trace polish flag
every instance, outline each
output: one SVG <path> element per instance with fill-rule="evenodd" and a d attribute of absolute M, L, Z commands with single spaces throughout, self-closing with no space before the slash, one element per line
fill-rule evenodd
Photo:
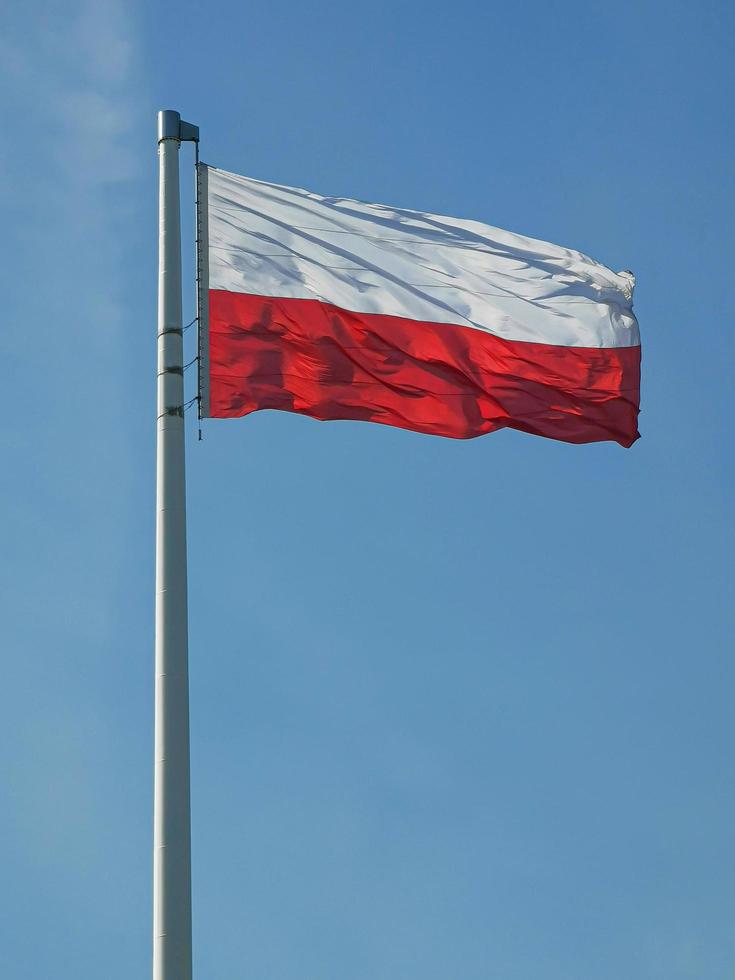
<path fill-rule="evenodd" d="M 613 440 L 628 448 L 637 438 L 641 340 L 632 307 L 633 275 L 616 273 L 582 253 L 468 220 L 314 194 L 305 190 L 263 182 L 202 165 L 199 170 L 200 379 L 202 415 L 215 418 L 239 417 L 264 408 L 295 412 L 323 420 L 369 420 L 433 435 L 467 439 L 505 427 L 573 443 Z"/>

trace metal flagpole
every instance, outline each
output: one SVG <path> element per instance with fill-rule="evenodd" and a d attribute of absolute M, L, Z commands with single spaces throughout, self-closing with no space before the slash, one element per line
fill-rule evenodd
<path fill-rule="evenodd" d="M 159 191 L 159 276 L 158 323 L 156 588 L 155 665 L 155 737 L 153 927 L 153 980 L 190 980 L 192 975 L 189 718 L 188 672 L 184 403 L 179 175 L 179 152 L 181 140 L 198 140 L 198 129 L 182 121 L 178 112 L 167 110 L 158 113 Z"/>

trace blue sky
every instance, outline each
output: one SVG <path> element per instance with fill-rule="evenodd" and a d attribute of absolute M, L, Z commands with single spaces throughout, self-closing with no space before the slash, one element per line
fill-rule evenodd
<path fill-rule="evenodd" d="M 5 13 L 0 65 L 5 106 L 0 164 L 4 242 L 2 561 L 3 682 L 0 688 L 0 969 L 15 980 L 121 980 L 150 971 L 156 243 L 155 111 L 170 106 L 201 127 L 203 159 L 227 169 L 312 190 L 474 218 L 577 248 L 637 275 L 636 307 L 644 342 L 642 438 L 629 452 L 610 444 L 574 447 L 507 432 L 464 443 L 355 423 L 322 424 L 281 413 L 206 425 L 201 444 L 190 422 L 189 482 L 195 969 L 206 980 L 725 980 L 735 970 L 732 738 L 732 480 L 732 6 L 724 3 L 518 4 L 148 3 L 71 0 L 17 5 Z M 183 149 L 184 233 L 191 240 L 190 150 Z M 193 254 L 185 241 L 186 309 L 193 316 Z"/>

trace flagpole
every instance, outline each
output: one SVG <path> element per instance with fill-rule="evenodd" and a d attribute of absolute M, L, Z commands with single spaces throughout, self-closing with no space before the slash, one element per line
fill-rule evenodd
<path fill-rule="evenodd" d="M 198 129 L 181 121 L 178 111 L 165 110 L 158 113 L 159 195 L 158 364 L 157 403 L 157 510 L 156 533 L 154 845 L 153 896 L 153 980 L 190 980 L 192 975 L 189 712 L 188 669 L 184 401 L 179 174 L 179 152 L 181 140 L 198 140 Z"/>

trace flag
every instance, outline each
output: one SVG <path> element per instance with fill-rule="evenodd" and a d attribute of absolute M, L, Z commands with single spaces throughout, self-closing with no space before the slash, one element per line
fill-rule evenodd
<path fill-rule="evenodd" d="M 202 415 L 215 418 L 240 417 L 261 409 L 288 410 L 323 420 L 365 420 L 447 437 L 470 438 L 505 427 L 573 443 L 613 440 L 627 447 L 637 439 L 641 341 L 632 307 L 633 275 L 616 273 L 582 253 L 469 220 L 333 197 L 252 179 L 203 165 L 199 166 L 200 392 Z"/>

